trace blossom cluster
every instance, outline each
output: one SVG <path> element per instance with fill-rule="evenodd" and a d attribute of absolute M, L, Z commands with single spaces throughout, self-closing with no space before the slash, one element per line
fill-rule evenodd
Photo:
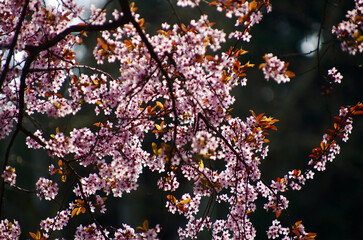
<path fill-rule="evenodd" d="M 47 233 L 51 231 L 61 230 L 67 225 L 69 220 L 70 212 L 69 210 L 65 210 L 57 212 L 56 217 L 52 218 L 48 217 L 47 219 L 41 221 L 40 224 L 40 229 L 44 230 Z"/>
<path fill-rule="evenodd" d="M 17 114 L 17 110 L 14 104 L 9 103 L 8 99 L 7 99 L 0 95 L 0 139 L 2 139 L 9 135 L 12 131 L 14 121 Z"/>
<path fill-rule="evenodd" d="M 264 63 L 260 64 L 260 68 L 262 69 L 265 79 L 268 80 L 271 78 L 280 84 L 281 83 L 285 83 L 290 81 L 290 77 L 293 77 L 294 75 L 292 72 L 287 70 L 289 63 L 284 63 L 286 62 L 282 61 L 275 56 L 274 57 L 272 53 L 268 53 L 263 57 L 266 63 Z"/>
<path fill-rule="evenodd" d="M 328 70 L 328 77 L 330 77 L 333 81 L 334 82 L 340 84 L 342 79 L 343 79 L 343 77 L 339 71 L 334 67 L 332 69 Z"/>
<path fill-rule="evenodd" d="M 283 240 L 287 240 L 291 238 L 288 236 L 290 232 L 289 228 L 283 228 L 279 220 L 275 219 L 276 220 L 273 220 L 272 224 L 269 228 L 267 232 L 267 235 L 269 239 L 274 239 L 280 236 L 280 235 L 284 235 Z"/>
<path fill-rule="evenodd" d="M 19 239 L 21 232 L 20 226 L 18 222 L 19 221 L 14 220 L 11 222 L 7 219 L 3 219 L 0 223 L 0 239 L 12 239 L 16 240 Z"/>
<path fill-rule="evenodd" d="M 74 237 L 74 240 L 92 239 L 96 239 L 105 240 L 109 233 L 107 230 L 103 231 L 99 230 L 99 229 L 94 222 L 91 225 L 85 226 L 82 225 L 78 226 Z"/>
<path fill-rule="evenodd" d="M 50 200 L 55 199 L 58 193 L 58 184 L 53 182 L 53 181 L 42 177 L 37 181 L 36 185 L 37 191 L 37 195 L 41 200 L 44 196 L 45 200 Z"/>
<path fill-rule="evenodd" d="M 214 1 L 209 4 L 215 6 L 219 12 L 225 11 L 228 18 L 237 17 L 237 20 L 235 26 L 243 26 L 247 29 L 249 29 L 260 22 L 263 16 L 262 7 L 266 7 L 268 13 L 272 10 L 271 5 L 268 0 L 254 1 L 256 0 L 250 1 L 242 1 L 234 0 L 230 1 L 226 0 L 222 0 L 218 1 Z"/>
<path fill-rule="evenodd" d="M 4 181 L 10 184 L 10 186 L 14 186 L 16 183 L 16 175 L 17 177 L 16 173 L 15 168 L 14 168 L 10 166 L 6 166 L 6 168 L 2 174 L 2 179 L 3 177 Z"/>
<path fill-rule="evenodd" d="M 194 152 L 201 155 L 206 156 L 210 153 L 212 153 L 216 150 L 218 146 L 218 142 L 216 141 L 215 137 L 212 136 L 212 134 L 204 131 L 199 131 L 196 135 L 194 139 L 193 138 L 192 147 Z"/>
<path fill-rule="evenodd" d="M 352 55 L 355 55 L 357 52 L 362 53 L 363 51 L 363 34 L 362 36 L 363 28 L 363 0 L 355 0 L 355 8 L 351 10 L 346 13 L 346 17 L 348 20 L 343 21 L 336 26 L 333 26 L 332 33 L 337 36 L 337 37 L 341 42 L 341 46 L 342 50 L 347 52 Z"/>

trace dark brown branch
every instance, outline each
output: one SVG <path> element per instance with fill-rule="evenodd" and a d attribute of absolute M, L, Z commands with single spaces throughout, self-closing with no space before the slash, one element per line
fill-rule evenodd
<path fill-rule="evenodd" d="M 200 114 L 199 113 L 198 117 L 203 120 L 207 127 L 211 129 L 217 134 L 219 138 L 223 140 L 224 142 L 228 147 L 235 155 L 239 162 L 240 161 L 245 167 L 248 174 L 250 172 L 250 168 L 248 165 L 241 157 L 234 148 L 229 142 L 215 127 L 211 125 L 207 119 L 206 119 L 204 115 Z"/>
<path fill-rule="evenodd" d="M 18 38 L 22 24 L 25 18 L 26 12 L 29 2 L 29 0 L 26 0 L 23 7 L 19 21 L 17 25 L 14 37 L 10 46 L 9 51 L 4 68 L 3 67 L 0 79 L 0 89 L 1 89 L 6 77 L 6 75 L 8 71 L 10 62 L 14 53 L 14 51 Z"/>
<path fill-rule="evenodd" d="M 173 151 L 175 148 L 175 143 L 177 131 L 178 121 L 178 117 L 176 109 L 176 100 L 174 95 L 173 86 L 173 82 L 164 68 L 159 58 L 155 52 L 153 47 L 147 38 L 145 34 L 139 25 L 131 15 L 131 13 L 129 5 L 128 0 L 119 0 L 122 10 L 125 15 L 126 16 L 130 16 L 130 21 L 136 29 L 143 42 L 146 46 L 152 59 L 154 59 L 159 69 L 166 80 L 172 103 L 172 110 L 174 117 L 174 122 L 173 139 L 170 154 L 169 159 L 171 159 Z"/>
<path fill-rule="evenodd" d="M 321 38 L 322 36 L 322 32 L 324 25 L 326 17 L 327 5 L 328 0 L 325 0 L 324 3 L 322 17 L 320 23 L 320 25 L 318 35 L 317 50 L 317 57 L 318 73 L 322 75 L 323 76 L 321 68 L 321 63 L 320 48 Z"/>
<path fill-rule="evenodd" d="M 21 125 L 20 129 L 25 135 L 33 139 L 34 140 L 43 147 L 47 146 L 46 145 L 42 140 L 26 129 L 22 126 Z"/>
<path fill-rule="evenodd" d="M 85 65 L 75 65 L 68 67 L 64 67 L 46 68 L 34 68 L 29 70 L 29 72 L 44 72 L 61 71 L 65 71 L 73 69 L 84 69 L 91 70 L 91 71 L 106 75 L 109 79 L 114 80 L 114 79 L 109 73 L 104 71 L 100 69 Z"/>
<path fill-rule="evenodd" d="M 97 220 L 95 216 L 91 210 L 91 205 L 90 207 L 89 199 L 84 192 L 81 180 L 82 178 L 77 172 L 71 165 L 70 162 L 63 158 L 61 158 L 66 164 L 73 174 L 75 176 L 77 184 L 79 187 L 81 193 L 81 197 L 84 201 L 85 204 L 84 205 L 86 208 L 92 220 L 96 225 L 98 229 L 104 237 L 106 239 L 110 239 L 105 235 L 104 231 L 104 228 Z"/>
<path fill-rule="evenodd" d="M 53 38 L 46 42 L 37 46 L 31 46 L 29 45 L 25 47 L 25 50 L 30 51 L 28 52 L 38 53 L 42 51 L 46 50 L 53 46 L 62 40 L 68 35 L 74 32 L 91 31 L 101 31 L 112 30 L 129 22 L 130 22 L 130 18 L 125 15 L 119 19 L 119 20 L 108 23 L 101 25 L 74 25 L 66 29 L 62 32 L 57 35 Z"/>
<path fill-rule="evenodd" d="M 24 93 L 26 85 L 25 80 L 32 62 L 36 56 L 31 54 L 27 59 L 24 66 L 20 81 L 18 107 L 18 114 L 17 125 L 15 130 L 12 136 L 9 144 L 6 150 L 5 157 L 1 173 L 2 174 L 5 170 L 8 163 L 11 149 L 20 130 L 22 126 L 23 117 L 24 113 Z M 2 178 L 1 183 L 0 198 L 0 218 L 2 215 L 2 208 L 4 197 L 5 183 L 3 179 Z"/>
<path fill-rule="evenodd" d="M 28 193 L 34 193 L 37 191 L 33 190 L 25 189 L 18 186 L 10 186 L 20 191 Z"/>

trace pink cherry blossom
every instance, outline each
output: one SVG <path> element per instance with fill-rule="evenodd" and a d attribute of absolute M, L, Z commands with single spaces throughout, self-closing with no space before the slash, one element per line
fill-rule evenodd
<path fill-rule="evenodd" d="M 7 219 L 3 219 L 0 223 L 0 239 L 12 239 L 16 240 L 19 239 L 21 232 L 19 223 L 15 220 L 12 222 Z"/>
<path fill-rule="evenodd" d="M 6 166 L 6 168 L 2 175 L 2 177 L 4 180 L 6 182 L 10 184 L 10 186 L 14 186 L 16 183 L 16 172 L 15 168 L 14 168 L 10 166 Z"/>
<path fill-rule="evenodd" d="M 272 55 L 272 53 L 271 53 L 264 55 L 264 58 L 266 62 L 267 63 L 263 64 L 262 69 L 265 79 L 268 80 L 271 78 L 280 84 L 281 83 L 285 83 L 290 81 L 290 77 L 286 74 L 287 68 L 287 67 L 284 61 L 279 60 L 277 57 Z"/>
<path fill-rule="evenodd" d="M 53 181 L 42 177 L 37 181 L 36 185 L 37 191 L 37 195 L 41 200 L 44 196 L 45 200 L 49 201 L 53 199 L 57 196 L 58 192 L 58 185 L 57 183 L 53 183 Z"/>
<path fill-rule="evenodd" d="M 338 71 L 334 66 L 332 69 L 328 70 L 328 77 L 329 77 L 336 83 L 340 84 L 342 79 L 343 79 L 343 77 L 339 71 L 338 73 Z"/>

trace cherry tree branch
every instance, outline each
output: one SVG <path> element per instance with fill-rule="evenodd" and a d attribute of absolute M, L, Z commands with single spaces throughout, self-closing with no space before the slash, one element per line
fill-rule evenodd
<path fill-rule="evenodd" d="M 6 77 L 6 75 L 9 69 L 9 65 L 14 53 L 14 50 L 17 43 L 18 38 L 21 28 L 23 22 L 25 18 L 26 12 L 29 2 L 29 0 L 26 0 L 23 6 L 23 7 L 15 32 L 11 45 L 9 47 L 9 52 L 7 57 L 6 62 L 2 71 L 0 79 L 0 89 L 1 89 Z"/>
<path fill-rule="evenodd" d="M 130 22 L 130 18 L 126 15 L 125 15 L 120 18 L 120 19 L 100 25 L 82 24 L 74 25 L 66 29 L 51 39 L 43 43 L 36 46 L 31 45 L 27 45 L 24 49 L 30 52 L 37 53 L 38 53 L 42 51 L 47 50 L 55 45 L 62 40 L 68 35 L 75 32 L 81 32 L 85 31 L 92 32 L 96 32 L 109 30 L 113 30 L 129 22 Z"/>
<path fill-rule="evenodd" d="M 174 94 L 173 86 L 173 82 L 164 68 L 159 58 L 155 52 L 153 47 L 143 31 L 139 25 L 131 15 L 130 6 L 129 8 L 128 0 L 119 0 L 122 10 L 125 15 L 125 16 L 129 16 L 131 17 L 130 21 L 136 29 L 143 42 L 146 46 L 148 50 L 151 57 L 155 60 L 158 67 L 162 74 L 165 78 L 167 83 L 167 86 L 169 90 L 170 96 L 172 103 L 172 110 L 174 117 L 174 123 L 173 138 L 172 145 L 169 158 L 170 159 L 173 152 L 173 149 L 175 149 L 176 143 L 175 144 L 176 139 L 178 122 L 178 117 L 176 107 L 176 100 Z"/>
<path fill-rule="evenodd" d="M 16 128 L 11 138 L 7 148 L 6 150 L 5 157 L 2 169 L 1 174 L 3 174 L 8 164 L 11 149 L 20 130 L 22 126 L 23 117 L 24 113 L 24 93 L 26 85 L 25 82 L 26 76 L 33 60 L 35 59 L 35 55 L 31 54 L 27 59 L 24 66 L 20 81 L 18 105 L 18 115 Z M 4 179 L 2 177 L 1 181 L 0 198 L 0 218 L 2 215 L 2 209 L 4 197 L 5 183 Z"/>
<path fill-rule="evenodd" d="M 216 133 L 219 138 L 223 140 L 223 141 L 228 147 L 235 155 L 238 160 L 239 161 L 245 166 L 247 173 L 249 173 L 251 169 L 250 168 L 248 165 L 241 157 L 234 148 L 229 142 L 215 127 L 211 125 L 207 119 L 206 119 L 204 115 L 200 114 L 197 116 L 204 121 L 203 122 L 207 125 L 207 127 L 211 129 Z"/>

